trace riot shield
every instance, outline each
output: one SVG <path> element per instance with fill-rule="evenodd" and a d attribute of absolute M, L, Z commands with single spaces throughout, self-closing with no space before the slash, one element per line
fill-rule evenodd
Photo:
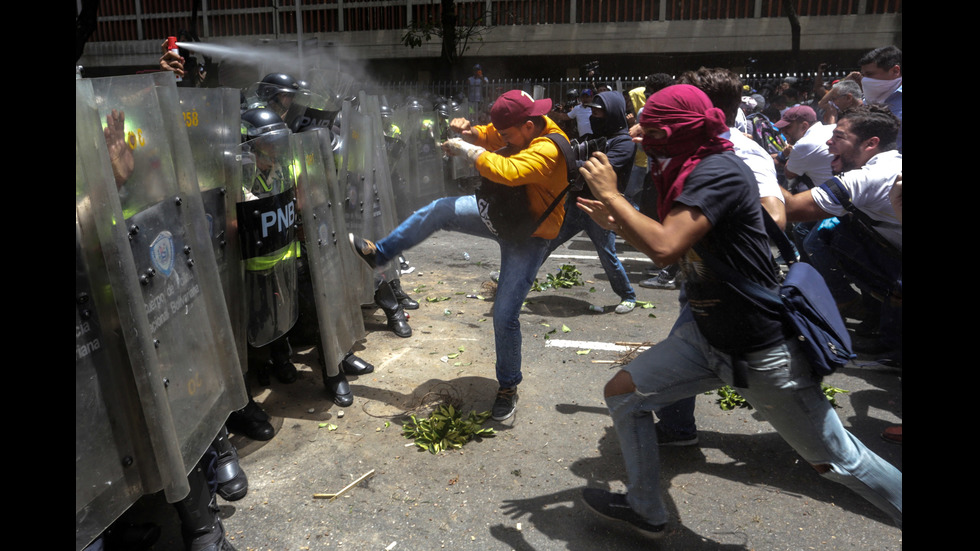
<path fill-rule="evenodd" d="M 265 133 L 240 145 L 238 149 L 238 156 L 242 166 L 242 181 L 237 190 L 237 208 L 238 233 L 245 273 L 246 337 L 251 346 L 261 347 L 281 337 L 294 325 L 298 318 L 297 269 L 296 260 L 298 252 L 295 174 L 290 147 L 289 130 L 283 129 Z"/>
<path fill-rule="evenodd" d="M 144 478 L 155 479 L 153 470 L 140 472 L 153 461 L 139 461 L 134 468 L 132 458 L 152 458 L 153 451 L 140 432 L 143 421 L 141 407 L 114 306 L 112 294 L 97 238 L 87 235 L 84 243 L 76 209 L 76 499 L 76 550 L 84 548 L 145 492 Z M 85 172 L 79 168 L 76 154 L 76 179 Z"/>
<path fill-rule="evenodd" d="M 404 116 L 408 111 L 403 111 L 400 115 L 396 113 L 382 117 L 382 130 L 388 168 L 395 205 L 395 216 L 398 222 L 402 222 L 411 215 L 414 210 L 414 198 L 410 198 L 411 190 L 408 178 L 411 172 L 411 161 L 406 142 L 400 127 L 405 124 Z"/>
<path fill-rule="evenodd" d="M 229 323 L 185 131 L 178 116 L 175 83 L 171 74 L 168 83 L 148 75 L 76 81 L 76 212 L 86 270 L 103 270 L 105 285 L 92 281 L 93 288 L 111 290 L 111 312 L 99 317 L 116 323 L 129 365 L 113 368 L 126 373 L 135 392 L 106 394 L 93 398 L 91 385 L 77 389 L 76 406 L 98 412 L 95 402 L 105 400 L 110 426 L 139 422 L 136 439 L 126 447 L 135 450 L 116 460 L 139 483 L 115 485 L 91 466 L 105 464 L 103 459 L 92 460 L 87 453 L 112 454 L 111 447 L 92 441 L 85 423 L 92 421 L 79 414 L 76 425 L 76 535 L 95 531 L 94 524 L 78 524 L 97 503 L 118 492 L 131 502 L 141 494 L 164 490 L 169 501 L 178 501 L 188 492 L 187 475 L 209 445 L 230 412 L 243 406 L 247 399 Z M 139 415 L 127 414 L 123 421 L 116 419 L 117 404 L 137 398 Z"/>
<path fill-rule="evenodd" d="M 444 155 L 437 143 L 436 113 L 432 110 L 424 109 L 416 103 L 395 111 L 404 122 L 401 128 L 403 138 L 406 144 L 406 155 L 409 160 L 409 170 L 405 178 L 407 186 L 396 189 L 396 198 L 399 210 L 399 217 L 403 219 L 419 208 L 426 205 L 435 199 L 445 196 Z"/>
<path fill-rule="evenodd" d="M 340 112 L 341 107 L 335 99 L 307 90 L 303 90 L 295 94 L 289 109 L 283 118 L 283 122 L 294 132 L 302 132 L 318 128 L 330 129 L 336 114 Z"/>
<path fill-rule="evenodd" d="M 473 162 L 464 156 L 450 157 L 450 173 L 449 177 L 453 182 L 447 182 L 449 196 L 460 194 L 469 194 L 473 193 L 480 177 Z M 468 118 L 472 124 L 476 124 L 475 118 L 469 119 L 471 107 L 467 101 L 461 104 L 452 104 L 448 119 L 450 123 L 453 118 Z M 451 130 L 445 135 L 446 139 L 456 136 Z"/>
<path fill-rule="evenodd" d="M 329 130 L 319 129 L 314 131 L 295 134 L 290 137 L 298 169 L 297 179 L 297 200 L 305 246 L 301 260 L 305 265 L 311 281 L 320 344 L 323 355 L 321 359 L 327 366 L 339 364 L 356 341 L 362 336 L 364 331 L 359 302 L 355 302 L 355 295 L 349 292 L 345 272 L 345 257 L 349 262 L 346 228 L 343 224 L 343 203 L 332 201 L 330 194 L 331 186 L 336 187 L 336 172 L 331 155 L 323 158 L 320 139 L 330 144 Z"/>
<path fill-rule="evenodd" d="M 374 218 L 380 217 L 381 207 L 373 192 L 373 167 L 374 155 L 371 136 L 367 118 L 359 114 L 349 101 L 345 101 L 342 110 L 341 166 L 338 179 L 344 192 L 344 208 L 345 220 L 348 231 L 373 241 L 385 235 L 378 233 Z M 372 303 L 375 288 L 374 272 L 362 263 L 354 268 L 355 276 L 351 281 L 358 293 L 359 304 Z"/>
<path fill-rule="evenodd" d="M 383 129 L 384 124 L 380 108 L 379 97 L 366 95 L 362 92 L 360 96 L 360 112 L 368 118 L 367 124 L 372 137 L 372 143 L 374 155 L 374 190 L 381 209 L 381 215 L 378 221 L 378 231 L 381 236 L 387 235 L 396 228 L 400 220 L 397 214 L 389 163 L 387 146 Z M 391 275 L 397 278 L 397 273 Z"/>
<path fill-rule="evenodd" d="M 239 92 L 229 88 L 178 88 L 180 111 L 190 143 L 208 226 L 208 231 L 217 264 L 242 371 L 247 371 L 247 342 L 245 334 L 244 283 L 240 246 L 238 240 L 236 200 L 241 180 L 241 163 L 236 160 L 236 150 L 240 143 L 240 121 Z"/>
<path fill-rule="evenodd" d="M 333 222 L 339 237 L 344 238 L 350 230 L 347 224 L 347 202 L 348 192 L 345 180 L 341 180 L 335 161 L 335 147 L 338 140 L 332 133 L 320 130 L 316 132 L 321 153 L 321 157 L 327 170 L 327 187 L 328 201 L 334 205 L 339 205 L 341 208 L 331 208 L 330 211 L 334 216 Z M 340 253 L 344 282 L 343 289 L 346 295 L 346 304 L 356 306 L 347 322 L 355 340 L 362 338 L 365 334 L 363 319 L 359 309 L 364 292 L 363 284 L 366 280 L 363 273 L 365 269 L 363 262 L 350 247 L 341 247 Z"/>

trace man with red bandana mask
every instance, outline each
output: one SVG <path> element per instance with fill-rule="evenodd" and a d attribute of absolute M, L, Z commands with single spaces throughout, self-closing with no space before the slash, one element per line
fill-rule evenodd
<path fill-rule="evenodd" d="M 660 488 L 659 446 L 651 412 L 684 398 L 709 391 L 723 384 L 732 384 L 821 475 L 846 485 L 902 523 L 902 474 L 848 433 L 822 393 L 819 382 L 795 341 L 785 337 L 779 315 L 751 301 L 718 276 L 702 259 L 709 255 L 744 277 L 774 290 L 778 285 L 753 172 L 732 152 L 732 143 L 718 136 L 726 129 L 724 114 L 712 105 L 705 94 L 691 85 L 674 85 L 650 96 L 640 118 L 645 152 L 653 158 L 659 222 L 640 213 L 617 191 L 615 174 L 603 154 L 597 153 L 580 169 L 596 199 L 579 199 L 578 205 L 598 223 L 617 232 L 660 266 L 680 261 L 687 301 L 669 337 L 634 359 L 607 383 L 604 393 L 624 457 L 628 479 L 626 495 L 593 488 L 583 490 L 584 503 L 602 516 L 627 523 L 648 537 L 663 537 L 668 519 Z"/>

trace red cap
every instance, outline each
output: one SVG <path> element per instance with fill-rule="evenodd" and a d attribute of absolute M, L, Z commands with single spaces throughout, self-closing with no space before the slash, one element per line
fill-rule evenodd
<path fill-rule="evenodd" d="M 173 50 L 177 49 L 177 44 L 176 46 L 177 38 L 174 36 L 169 36 L 167 39 L 167 49 L 169 50 Z"/>
<path fill-rule="evenodd" d="M 781 129 L 798 120 L 804 120 L 811 125 L 816 124 L 816 113 L 811 107 L 803 105 L 797 105 L 785 111 L 780 120 L 774 123 L 774 126 Z"/>
<path fill-rule="evenodd" d="M 546 98 L 536 101 L 527 93 L 521 90 L 511 90 L 501 95 L 494 103 L 490 113 L 491 121 L 496 129 L 502 129 L 510 128 L 520 124 L 530 117 L 543 115 L 552 110 L 552 99 Z"/>

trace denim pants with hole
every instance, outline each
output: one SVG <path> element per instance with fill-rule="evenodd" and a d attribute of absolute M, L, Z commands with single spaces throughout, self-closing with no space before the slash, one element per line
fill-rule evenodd
<path fill-rule="evenodd" d="M 809 464 L 830 466 L 822 476 L 847 486 L 891 516 L 900 527 L 902 519 L 902 473 L 867 448 L 845 429 L 820 387 L 820 382 L 793 341 L 786 341 L 778 346 L 745 355 L 744 359 L 748 364 L 748 388 L 737 390 Z M 659 446 L 651 412 L 684 398 L 713 390 L 724 384 L 732 384 L 732 358 L 708 344 L 694 322 L 690 321 L 674 329 L 670 337 L 646 351 L 625 367 L 637 388 L 635 392 L 607 397 L 606 401 L 622 448 L 627 474 L 628 501 L 634 510 L 653 524 L 662 524 L 668 520 L 660 484 Z"/>

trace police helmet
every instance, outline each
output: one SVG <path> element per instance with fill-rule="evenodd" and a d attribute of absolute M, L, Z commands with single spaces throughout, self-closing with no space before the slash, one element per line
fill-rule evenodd
<path fill-rule="evenodd" d="M 256 89 L 256 93 L 259 98 L 264 101 L 271 101 L 278 93 L 294 93 L 299 91 L 300 87 L 296 80 L 288 74 L 282 73 L 270 73 L 262 79 Z"/>
<path fill-rule="evenodd" d="M 272 110 L 267 108 L 254 108 L 246 111 L 241 115 L 242 137 L 242 142 L 250 140 L 269 132 L 287 129 L 286 124 L 282 121 L 281 117 Z"/>

